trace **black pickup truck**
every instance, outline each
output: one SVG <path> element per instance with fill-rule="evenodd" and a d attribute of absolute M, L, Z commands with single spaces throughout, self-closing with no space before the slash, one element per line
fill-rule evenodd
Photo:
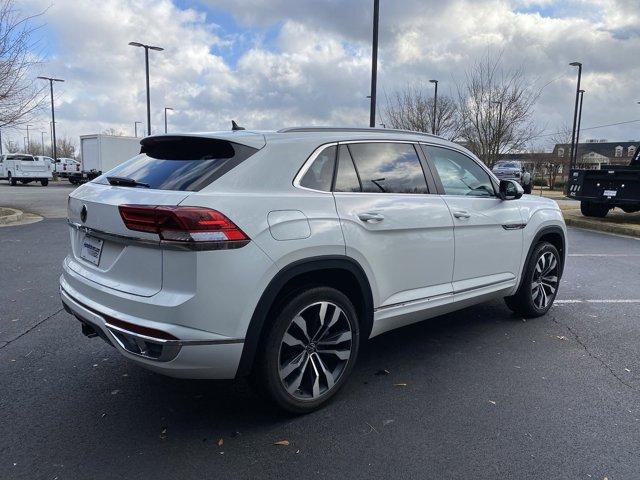
<path fill-rule="evenodd" d="M 625 166 L 604 166 L 599 170 L 572 170 L 571 169 L 565 195 L 571 199 L 580 200 L 582 214 L 591 217 L 605 217 L 610 209 L 618 207 L 627 213 L 640 212 L 640 148 L 634 156 L 629 165 Z"/>

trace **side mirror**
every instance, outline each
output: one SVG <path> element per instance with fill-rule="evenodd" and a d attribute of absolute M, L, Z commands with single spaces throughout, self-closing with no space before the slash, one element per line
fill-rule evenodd
<path fill-rule="evenodd" d="M 513 200 L 521 198 L 524 192 L 523 188 L 519 183 L 512 180 L 501 180 L 499 187 L 499 195 L 502 200 Z"/>

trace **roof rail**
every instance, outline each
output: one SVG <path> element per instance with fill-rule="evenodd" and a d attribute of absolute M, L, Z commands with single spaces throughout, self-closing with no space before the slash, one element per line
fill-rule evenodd
<path fill-rule="evenodd" d="M 419 132 L 407 130 L 397 129 L 362 127 L 292 127 L 288 128 L 284 128 L 277 131 L 277 133 L 290 133 L 313 132 L 351 132 L 374 133 L 400 133 L 424 136 L 429 137 L 434 137 L 438 138 L 438 136 L 436 135 L 423 132 Z"/>

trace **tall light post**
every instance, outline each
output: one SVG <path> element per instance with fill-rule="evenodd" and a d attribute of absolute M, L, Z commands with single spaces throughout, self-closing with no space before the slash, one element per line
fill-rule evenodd
<path fill-rule="evenodd" d="M 150 103 L 150 98 L 149 75 L 149 50 L 161 51 L 165 50 L 162 47 L 147 45 L 137 42 L 129 42 L 129 45 L 132 46 L 144 48 L 145 52 L 146 85 L 147 112 L 147 129 L 148 135 L 151 135 L 151 126 Z"/>
<path fill-rule="evenodd" d="M 585 91 L 586 90 L 582 89 L 578 91 L 580 96 L 579 103 L 579 109 L 577 126 L 576 133 L 576 137 L 575 156 L 574 167 L 577 168 L 577 160 L 579 144 L 579 140 L 581 120 L 582 113 L 583 99 Z"/>
<path fill-rule="evenodd" d="M 502 100 L 499 101 L 492 101 L 491 103 L 494 105 L 498 105 L 498 121 L 496 131 L 496 139 L 494 140 L 496 144 L 495 148 L 496 148 L 495 156 L 497 161 L 500 153 L 500 146 L 502 133 L 501 132 L 502 126 L 503 104 Z"/>
<path fill-rule="evenodd" d="M 53 82 L 63 82 L 66 80 L 56 78 L 40 76 L 39 75 L 38 79 L 47 80 L 50 84 L 51 108 L 52 116 L 51 127 L 52 133 L 52 137 L 53 156 L 54 162 L 57 161 L 57 148 L 56 144 L 55 121 L 54 98 L 53 91 Z"/>
<path fill-rule="evenodd" d="M 378 46 L 378 35 L 379 13 L 379 0 L 374 0 L 373 23 L 372 54 L 372 66 L 371 83 L 370 106 L 370 120 L 369 125 L 371 128 L 375 127 L 376 101 L 377 93 L 377 68 Z"/>
<path fill-rule="evenodd" d="M 581 79 L 582 69 L 582 63 L 578 62 L 571 62 L 570 66 L 578 67 L 578 73 L 575 99 L 574 114 L 572 132 L 572 137 L 570 153 L 570 162 L 569 169 L 573 168 L 575 152 L 576 148 L 575 141 L 577 121 L 578 111 L 579 95 Z"/>
<path fill-rule="evenodd" d="M 32 125 L 27 124 L 26 126 L 26 130 L 27 146 L 30 147 L 30 140 L 29 129 Z"/>
<path fill-rule="evenodd" d="M 143 123 L 140 121 L 134 121 L 134 135 L 137 139 L 137 125 Z"/>
<path fill-rule="evenodd" d="M 45 152 L 44 135 L 47 133 L 43 131 L 41 131 L 41 142 L 42 156 L 45 156 Z"/>
<path fill-rule="evenodd" d="M 171 111 L 175 110 L 171 107 L 164 107 L 164 132 L 166 135 L 167 131 L 167 110 Z"/>
<path fill-rule="evenodd" d="M 432 79 L 433 80 L 429 80 L 429 82 L 434 84 L 435 88 L 434 93 L 434 101 L 433 110 L 432 117 L 433 115 L 432 124 L 432 134 L 436 134 L 436 125 L 437 103 L 438 80 Z"/>

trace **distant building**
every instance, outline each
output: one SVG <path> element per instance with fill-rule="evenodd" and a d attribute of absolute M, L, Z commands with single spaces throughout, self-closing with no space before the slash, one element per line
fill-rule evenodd
<path fill-rule="evenodd" d="M 640 141 L 612 142 L 605 140 L 590 139 L 583 143 L 579 143 L 577 149 L 577 168 L 582 169 L 600 169 L 602 165 L 628 165 L 640 145 Z M 556 144 L 553 150 L 552 154 L 557 160 L 570 158 L 571 144 Z"/>

